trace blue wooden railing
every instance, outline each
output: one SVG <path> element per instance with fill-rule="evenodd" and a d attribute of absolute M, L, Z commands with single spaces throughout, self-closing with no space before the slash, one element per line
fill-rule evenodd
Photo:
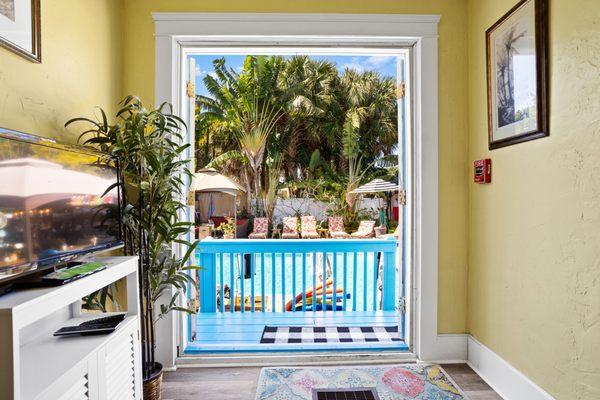
<path fill-rule="evenodd" d="M 201 268 L 199 275 L 200 312 L 285 312 L 308 311 L 360 311 L 395 310 L 397 302 L 397 277 L 396 254 L 397 241 L 393 239 L 371 239 L 259 240 L 243 239 L 223 240 L 208 238 L 200 242 L 196 251 L 196 262 Z M 329 290 L 317 290 L 318 295 L 312 296 L 310 291 L 324 282 Z"/>

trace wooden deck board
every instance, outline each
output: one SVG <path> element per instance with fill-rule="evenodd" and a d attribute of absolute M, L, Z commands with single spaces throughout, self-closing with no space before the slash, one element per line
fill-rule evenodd
<path fill-rule="evenodd" d="M 387 326 L 400 324 L 397 312 L 383 311 L 360 312 L 362 311 L 334 312 L 311 311 L 311 312 L 264 313 L 260 312 L 230 313 L 202 313 L 197 315 L 196 322 L 196 340 L 186 348 L 186 353 L 190 354 L 212 352 L 222 352 L 281 351 L 340 350 L 378 349 L 387 350 L 406 350 L 405 342 L 389 343 L 321 343 L 293 344 L 259 344 L 265 325 L 274 326 Z"/>

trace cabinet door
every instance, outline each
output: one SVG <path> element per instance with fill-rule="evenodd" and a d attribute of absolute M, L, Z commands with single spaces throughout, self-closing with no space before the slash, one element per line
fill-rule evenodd
<path fill-rule="evenodd" d="M 136 349 L 137 343 L 137 330 L 135 329 L 135 324 L 131 324 L 129 328 L 123 330 L 116 336 L 108 342 L 103 352 L 99 352 L 99 367 L 104 369 L 103 377 L 104 381 L 101 387 L 105 399 L 123 400 L 136 399 L 142 397 L 138 395 L 137 367 L 136 357 L 137 353 Z"/>
<path fill-rule="evenodd" d="M 53 385 L 37 397 L 36 400 L 94 400 L 98 399 L 97 394 L 97 364 L 95 356 L 83 360 L 58 379 Z"/>

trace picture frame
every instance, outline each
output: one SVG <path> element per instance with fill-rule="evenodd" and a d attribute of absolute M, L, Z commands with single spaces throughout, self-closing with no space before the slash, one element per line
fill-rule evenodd
<path fill-rule="evenodd" d="M 549 136 L 548 65 L 548 0 L 521 0 L 486 31 L 487 84 L 488 98 L 488 143 L 491 150 Z"/>
<path fill-rule="evenodd" d="M 0 46 L 13 52 L 35 63 L 41 63 L 41 17 L 40 0 L 0 0 Z"/>

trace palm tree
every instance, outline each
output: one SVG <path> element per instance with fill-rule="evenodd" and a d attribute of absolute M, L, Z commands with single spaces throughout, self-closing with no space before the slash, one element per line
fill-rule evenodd
<path fill-rule="evenodd" d="M 367 174 L 379 171 L 374 165 L 384 155 L 393 153 L 397 143 L 397 114 L 395 82 L 372 71 L 360 72 L 348 69 L 340 73 L 334 63 L 305 56 L 282 57 L 278 56 L 247 56 L 240 72 L 227 67 L 223 58 L 214 61 L 215 75 L 203 78 L 210 95 L 197 97 L 197 146 L 199 166 L 208 163 L 235 178 L 246 187 L 258 204 L 261 197 L 266 208 L 272 205 L 268 198 L 273 194 L 273 178 L 282 175 L 286 181 L 321 180 L 342 184 L 349 193 Z M 281 160 L 278 169 L 264 168 L 265 160 Z M 346 198 L 349 206 L 354 201 L 351 196 Z M 340 187 L 335 185 L 321 185 L 325 187 Z"/>

